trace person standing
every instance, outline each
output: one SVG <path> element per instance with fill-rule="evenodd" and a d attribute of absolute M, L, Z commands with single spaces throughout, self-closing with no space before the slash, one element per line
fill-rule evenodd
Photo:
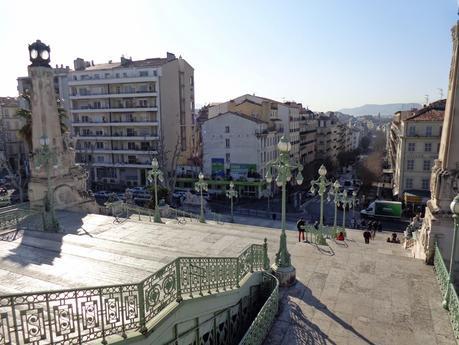
<path fill-rule="evenodd" d="M 300 243 L 301 241 L 301 237 L 304 242 L 305 240 L 305 222 L 303 218 L 302 217 L 296 222 L 298 233 L 298 239 Z"/>
<path fill-rule="evenodd" d="M 377 222 L 375 221 L 374 220 L 371 224 L 371 236 L 373 241 L 375 238 L 376 233 L 377 229 Z"/>

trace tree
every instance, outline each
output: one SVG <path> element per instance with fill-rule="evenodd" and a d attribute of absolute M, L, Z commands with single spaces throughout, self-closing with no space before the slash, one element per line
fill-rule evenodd
<path fill-rule="evenodd" d="M 374 139 L 372 147 L 374 152 L 379 152 L 383 153 L 386 149 L 386 136 L 382 131 L 378 131 L 377 130 L 375 139 Z"/>
<path fill-rule="evenodd" d="M 375 152 L 366 157 L 368 158 L 361 162 L 360 161 L 357 169 L 357 173 L 358 177 L 362 180 L 362 184 L 367 187 L 371 186 L 373 182 L 378 181 L 382 174 L 382 167 L 383 157 L 380 152 Z"/>
<path fill-rule="evenodd" d="M 363 152 L 367 152 L 368 149 L 371 141 L 371 138 L 369 136 L 365 136 L 361 138 L 360 143 L 360 147 Z"/>
<path fill-rule="evenodd" d="M 157 158 L 160 168 L 164 172 L 163 176 L 164 180 L 162 184 L 169 192 L 166 196 L 169 202 L 171 196 L 175 190 L 176 181 L 177 177 L 177 162 L 180 157 L 181 153 L 181 146 L 180 139 L 178 135 L 172 152 L 167 149 L 164 140 L 164 136 L 161 132 L 157 149 Z"/>
<path fill-rule="evenodd" d="M 27 144 L 29 153 L 33 150 L 32 139 L 32 114 L 30 98 L 30 93 L 26 91 L 19 96 L 24 99 L 27 106 L 24 108 L 19 108 L 15 115 L 23 119 L 24 123 L 23 127 L 19 129 L 19 134 L 24 140 Z M 68 130 L 68 126 L 66 124 L 67 114 L 65 109 L 61 107 L 61 103 L 59 99 L 57 101 L 58 112 L 61 134 L 65 134 Z"/>

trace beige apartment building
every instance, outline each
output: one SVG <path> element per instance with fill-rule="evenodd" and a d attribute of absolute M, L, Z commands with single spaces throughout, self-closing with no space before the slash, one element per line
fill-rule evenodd
<path fill-rule="evenodd" d="M 404 199 L 405 193 L 416 196 L 420 200 L 428 198 L 430 191 L 430 180 L 432 167 L 434 166 L 434 160 L 438 158 L 445 106 L 445 99 L 430 104 L 420 110 L 404 111 L 400 111 L 396 113 L 390 127 L 388 147 L 388 158 L 393 172 L 392 187 L 394 196 L 398 196 L 400 200 Z"/>
<path fill-rule="evenodd" d="M 183 58 L 176 58 L 174 54 L 168 53 L 166 58 L 153 58 L 142 60 L 134 60 L 122 57 L 120 62 L 110 61 L 104 64 L 95 64 L 79 58 L 74 61 L 75 69 L 69 76 L 69 89 L 70 111 L 74 135 L 76 139 L 77 161 L 85 164 L 90 168 L 92 181 L 110 186 L 134 186 L 147 184 L 147 176 L 153 156 L 166 157 L 164 170 L 172 169 L 174 152 L 179 152 L 178 164 L 183 167 L 189 164 L 196 146 L 194 126 L 194 70 Z"/>
<path fill-rule="evenodd" d="M 213 105 L 209 109 L 209 119 L 227 112 L 234 112 L 239 113 L 259 119 L 268 123 L 269 128 L 275 128 L 278 134 L 284 135 L 289 139 L 292 146 L 290 153 L 291 158 L 300 159 L 300 112 L 303 106 L 299 103 L 293 102 L 287 102 L 283 103 L 268 98 L 246 94 L 229 101 Z"/>
<path fill-rule="evenodd" d="M 0 150 L 1 160 L 7 160 L 11 168 L 16 172 L 22 171 L 23 167 L 27 160 L 26 149 L 24 140 L 20 137 L 19 132 L 25 122 L 19 117 L 15 115 L 19 107 L 18 104 L 18 99 L 13 97 L 0 97 Z"/>
<path fill-rule="evenodd" d="M 300 112 L 301 117 L 300 124 L 300 160 L 303 165 L 311 164 L 316 158 L 316 150 L 317 132 L 318 122 L 315 113 L 310 110 L 302 109 Z"/>

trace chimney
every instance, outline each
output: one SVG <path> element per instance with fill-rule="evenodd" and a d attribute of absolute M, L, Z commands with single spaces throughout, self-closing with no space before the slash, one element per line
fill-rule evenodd
<path fill-rule="evenodd" d="M 166 55 L 167 62 L 171 61 L 176 59 L 176 58 L 175 54 L 168 52 L 167 53 L 167 57 Z"/>
<path fill-rule="evenodd" d="M 74 68 L 76 71 L 80 71 L 85 69 L 85 62 L 82 58 L 78 58 L 74 60 Z"/>

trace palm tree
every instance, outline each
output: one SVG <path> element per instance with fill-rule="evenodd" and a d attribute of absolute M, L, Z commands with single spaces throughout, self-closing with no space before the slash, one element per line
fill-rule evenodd
<path fill-rule="evenodd" d="M 30 110 L 23 108 L 17 109 L 16 115 L 24 120 L 24 125 L 19 131 L 19 135 L 24 139 L 30 151 L 32 150 L 32 114 Z M 61 107 L 61 103 L 59 99 L 57 102 L 58 108 L 58 114 L 60 125 L 61 134 L 68 132 L 68 127 L 65 122 L 67 118 L 67 114 L 65 109 Z M 27 91 L 20 95 L 27 103 L 29 109 L 31 108 L 30 95 Z"/>

